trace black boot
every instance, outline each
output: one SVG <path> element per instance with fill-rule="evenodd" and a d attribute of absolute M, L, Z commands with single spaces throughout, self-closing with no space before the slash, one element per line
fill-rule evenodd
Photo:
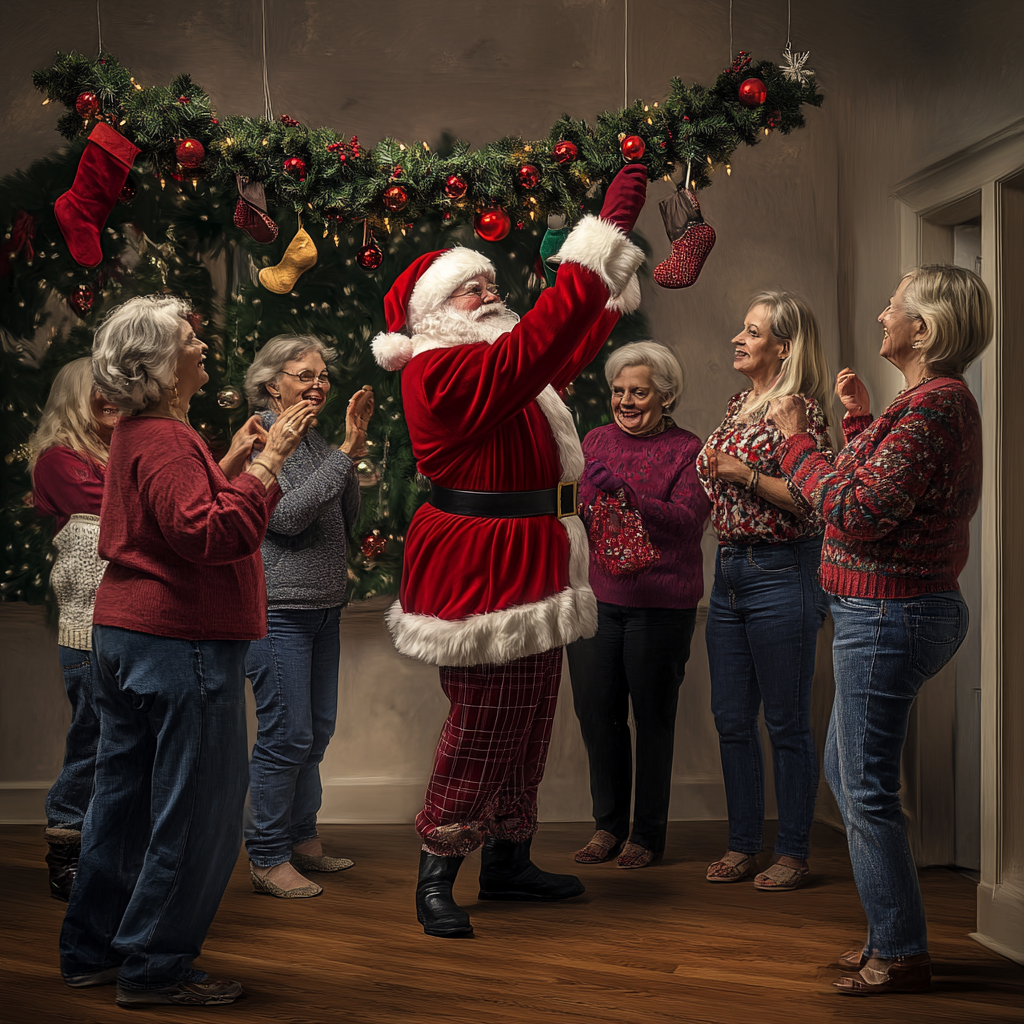
<path fill-rule="evenodd" d="M 48 850 L 45 860 L 49 869 L 50 894 L 54 898 L 68 903 L 78 866 L 81 841 L 81 834 L 78 830 L 63 828 L 47 828 L 45 832 Z"/>
<path fill-rule="evenodd" d="M 461 856 L 435 856 L 421 849 L 416 897 L 417 920 L 423 925 L 425 934 L 448 938 L 469 937 L 474 934 L 468 913 L 456 904 L 452 896 L 452 887 L 463 859 Z"/>
<path fill-rule="evenodd" d="M 531 838 L 519 843 L 487 837 L 482 848 L 479 899 L 484 900 L 525 901 L 557 901 L 569 899 L 583 894 L 586 890 L 579 879 L 573 875 L 552 873 L 540 870 L 530 859 Z"/>

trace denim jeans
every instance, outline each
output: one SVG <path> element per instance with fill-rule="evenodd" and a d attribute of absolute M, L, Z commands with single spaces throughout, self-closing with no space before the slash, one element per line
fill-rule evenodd
<path fill-rule="evenodd" d="M 845 822 L 855 883 L 868 919 L 869 933 L 865 949 L 886 959 L 910 956 L 927 951 L 927 930 L 917 873 L 908 842 L 900 800 L 900 760 L 912 706 L 920 687 L 948 663 L 963 642 L 968 628 L 968 610 L 957 590 L 905 599 L 875 599 L 833 596 L 830 603 L 835 627 L 833 652 L 836 691 L 825 752 L 825 773 Z"/>
<path fill-rule="evenodd" d="M 67 734 L 63 766 L 57 779 L 47 794 L 45 807 L 48 827 L 81 830 L 93 788 L 96 756 L 100 733 L 100 719 L 95 697 L 92 653 L 88 650 L 59 646 L 59 654 L 66 690 L 72 708 L 72 720 Z"/>
<path fill-rule="evenodd" d="M 81 858 L 60 938 L 61 969 L 65 976 L 90 973 L 120 964 L 119 987 L 147 990 L 170 985 L 186 976 L 199 953 L 238 856 L 246 785 L 246 734 L 243 667 L 248 641 L 194 641 L 162 637 L 108 626 L 93 627 L 96 691 L 101 723 L 94 792 L 83 827 Z"/>
<path fill-rule="evenodd" d="M 696 619 L 696 609 L 636 608 L 598 602 L 598 631 L 594 637 L 567 645 L 575 710 L 588 753 L 595 827 L 661 854 L 665 846 L 671 788 L 677 702 Z M 633 827 L 630 833 L 630 806 L 633 788 L 633 765 L 628 715 L 631 701 L 636 732 L 636 773 Z"/>
<path fill-rule="evenodd" d="M 340 607 L 312 610 L 271 608 L 268 612 L 268 636 L 252 643 L 246 663 L 256 703 L 258 731 L 250 766 L 250 811 L 245 830 L 245 845 L 252 863 L 264 869 L 290 860 L 293 847 L 317 836 L 316 819 L 323 795 L 318 767 L 336 727 L 340 649 Z"/>
<path fill-rule="evenodd" d="M 790 543 L 719 546 L 706 632 L 711 682 L 711 702 L 719 737 L 729 819 L 729 850 L 757 855 L 763 847 L 764 770 L 758 720 L 761 703 L 771 743 L 779 823 L 774 853 L 803 860 L 810 854 L 809 840 L 819 775 L 818 762 L 810 727 L 810 704 L 817 635 L 826 613 L 826 598 L 817 580 L 822 544 L 820 537 Z"/>

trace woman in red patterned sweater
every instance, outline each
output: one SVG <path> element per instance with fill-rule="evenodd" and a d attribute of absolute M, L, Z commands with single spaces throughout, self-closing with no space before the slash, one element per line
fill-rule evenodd
<path fill-rule="evenodd" d="M 764 770 L 757 716 L 762 705 L 771 741 L 779 823 L 775 846 L 776 862 L 754 878 L 756 888 L 780 892 L 801 887 L 808 878 L 809 837 L 820 772 L 810 726 L 810 703 L 817 635 L 827 607 L 817 577 L 824 524 L 799 493 L 783 478 L 777 456 L 783 437 L 765 417 L 771 399 L 793 394 L 809 421 L 815 449 L 827 460 L 832 453 L 824 409 L 833 396 L 814 313 L 801 301 L 783 292 L 766 292 L 753 298 L 740 333 L 733 339 L 734 367 L 750 379 L 751 388 L 732 397 L 724 421 L 708 440 L 697 462 L 698 473 L 713 503 L 712 521 L 720 541 L 706 630 L 714 718 L 719 735 L 729 819 L 728 851 L 707 868 L 708 882 L 734 883 L 755 875 L 763 841 Z"/>
<path fill-rule="evenodd" d="M 845 995 L 869 995 L 927 990 L 931 974 L 925 918 L 914 861 L 908 844 L 899 797 L 901 755 L 913 703 L 921 686 L 953 657 L 966 635 L 969 617 L 956 583 L 968 555 L 970 521 L 979 501 L 982 461 L 980 415 L 961 374 L 986 347 L 992 334 L 992 304 L 984 284 L 974 273 L 953 266 L 924 266 L 905 275 L 879 319 L 883 326 L 881 354 L 903 372 L 907 385 L 873 423 L 866 388 L 849 368 L 838 374 L 837 391 L 847 411 L 843 424 L 847 445 L 832 464 L 818 455 L 800 404 L 786 398 L 772 405 L 769 416 L 787 437 L 780 450 L 782 470 L 826 523 L 821 579 L 832 600 L 836 692 L 825 754 L 825 773 L 845 820 L 855 881 L 869 922 L 866 943 L 839 958 L 850 976 L 833 983 Z"/>

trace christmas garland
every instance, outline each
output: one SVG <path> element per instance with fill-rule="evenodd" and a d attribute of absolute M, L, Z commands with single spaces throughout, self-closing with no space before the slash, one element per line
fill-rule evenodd
<path fill-rule="evenodd" d="M 458 141 L 443 157 L 423 141 L 408 145 L 388 137 L 369 149 L 327 127 L 311 128 L 283 114 L 279 121 L 239 116 L 217 118 L 208 95 L 184 73 L 165 87 L 144 87 L 109 53 L 91 60 L 75 52 L 58 55 L 52 67 L 34 73 L 34 85 L 68 109 L 58 120 L 57 130 L 71 141 L 87 134 L 99 120 L 107 122 L 141 150 L 139 158 L 159 180 L 197 183 L 203 178 L 222 185 L 240 178 L 264 184 L 268 205 L 290 206 L 309 221 L 328 224 L 333 231 L 343 221 L 364 223 L 373 231 L 404 229 L 429 212 L 439 213 L 447 223 L 473 222 L 481 237 L 494 241 L 531 220 L 543 222 L 551 213 L 573 218 L 626 161 L 641 161 L 652 179 L 682 171 L 683 184 L 696 190 L 710 186 L 715 165 L 727 166 L 739 144 L 755 145 L 774 130 L 785 134 L 804 125 L 803 105 L 819 106 L 824 101 L 811 74 L 789 63 L 784 68 L 741 52 L 710 88 L 673 79 L 667 100 L 649 105 L 639 100 L 627 108 L 599 114 L 595 127 L 564 115 L 545 139 L 529 142 L 517 137 L 506 137 L 476 150 Z"/>

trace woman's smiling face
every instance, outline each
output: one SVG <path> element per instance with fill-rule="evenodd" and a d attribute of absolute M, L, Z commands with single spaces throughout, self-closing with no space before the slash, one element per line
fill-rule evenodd
<path fill-rule="evenodd" d="M 655 388 L 649 367 L 643 365 L 625 366 L 611 383 L 611 405 L 614 422 L 625 432 L 636 435 L 645 434 L 657 425 L 663 414 L 663 398 Z"/>

